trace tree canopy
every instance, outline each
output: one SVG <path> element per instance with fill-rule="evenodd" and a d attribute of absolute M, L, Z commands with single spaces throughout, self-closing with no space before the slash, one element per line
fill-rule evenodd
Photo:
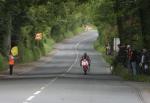
<path fill-rule="evenodd" d="M 20 59 L 21 61 L 25 61 L 29 56 L 33 60 L 41 55 L 43 55 L 48 51 L 44 48 L 50 48 L 53 42 L 61 41 L 62 39 L 74 34 L 77 28 L 89 23 L 94 24 L 97 28 L 99 32 L 99 43 L 104 45 L 108 42 L 112 42 L 114 37 L 120 37 L 122 43 L 128 43 L 132 45 L 136 48 L 141 48 L 143 47 L 150 48 L 150 46 L 145 44 L 150 43 L 150 38 L 149 33 L 150 29 L 150 11 L 149 13 L 150 5 L 150 1 L 148 0 L 90 0 L 0 0 L 0 53 L 5 56 L 9 54 L 10 48 L 17 45 L 19 47 Z M 36 41 L 34 38 L 36 33 L 40 33 L 41 31 L 43 39 L 40 41 Z"/>

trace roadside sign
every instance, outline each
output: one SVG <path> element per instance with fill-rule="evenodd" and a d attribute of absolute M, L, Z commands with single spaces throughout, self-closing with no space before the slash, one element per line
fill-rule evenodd
<path fill-rule="evenodd" d="M 42 33 L 36 33 L 35 36 L 35 40 L 41 40 L 42 38 Z"/>
<path fill-rule="evenodd" d="M 12 47 L 11 52 L 13 56 L 17 56 L 18 54 L 18 48 L 19 47 L 16 46 Z"/>
<path fill-rule="evenodd" d="M 120 38 L 114 38 L 114 47 L 113 45 L 114 51 L 118 52 L 119 51 L 119 47 L 118 46 L 120 43 Z"/>

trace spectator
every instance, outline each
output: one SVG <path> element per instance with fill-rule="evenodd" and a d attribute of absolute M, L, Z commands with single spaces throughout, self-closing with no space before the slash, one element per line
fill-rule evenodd
<path fill-rule="evenodd" d="M 148 67 L 149 69 L 148 64 L 149 60 L 148 55 L 148 53 L 146 49 L 143 49 L 142 52 L 140 63 L 141 69 L 142 69 L 142 73 L 147 74 L 148 72 Z"/>
<path fill-rule="evenodd" d="M 131 69 L 131 64 L 132 52 L 131 46 L 128 45 L 127 48 L 127 67 L 130 71 Z"/>
<path fill-rule="evenodd" d="M 9 58 L 9 65 L 10 73 L 8 74 L 12 75 L 13 73 L 13 67 L 15 62 L 14 57 L 10 51 Z"/>
<path fill-rule="evenodd" d="M 111 55 L 111 47 L 109 43 L 108 43 L 106 47 L 106 55 Z"/>
<path fill-rule="evenodd" d="M 131 50 L 131 59 L 130 57 L 132 71 L 133 75 L 136 75 L 137 73 L 137 54 L 136 50 Z"/>
<path fill-rule="evenodd" d="M 118 62 L 124 65 L 125 67 L 126 63 L 126 46 L 121 44 L 118 45 L 119 49 L 119 50 L 117 58 Z"/>
<path fill-rule="evenodd" d="M 137 53 L 137 73 L 140 74 L 142 73 L 142 71 L 140 67 L 141 57 L 141 51 L 140 51 L 138 52 Z"/>

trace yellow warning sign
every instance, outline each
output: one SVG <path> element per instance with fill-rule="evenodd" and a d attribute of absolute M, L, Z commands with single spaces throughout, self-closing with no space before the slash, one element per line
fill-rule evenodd
<path fill-rule="evenodd" d="M 42 38 L 42 33 L 36 33 L 35 36 L 35 40 L 41 40 Z"/>
<path fill-rule="evenodd" d="M 19 47 L 16 46 L 12 47 L 11 52 L 13 56 L 17 56 L 18 54 L 18 48 Z"/>

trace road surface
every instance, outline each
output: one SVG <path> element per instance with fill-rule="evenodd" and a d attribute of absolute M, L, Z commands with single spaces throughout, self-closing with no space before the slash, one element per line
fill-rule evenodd
<path fill-rule="evenodd" d="M 53 55 L 49 55 L 39 60 L 33 68 L 33 69 L 28 70 L 29 67 L 30 69 L 33 65 L 25 67 L 28 71 L 16 73 L 12 76 L 5 75 L 1 77 L 0 84 L 0 103 L 149 103 L 149 84 L 123 81 L 121 78 L 112 75 L 109 67 L 100 54 L 93 49 L 93 43 L 96 39 L 98 35 L 96 31 L 88 31 L 65 41 L 56 45 L 55 47 L 55 51 Z M 83 72 L 79 64 L 79 60 L 81 56 L 84 52 L 87 52 L 91 58 L 92 62 L 91 65 L 91 69 L 88 75 L 83 75 Z"/>

